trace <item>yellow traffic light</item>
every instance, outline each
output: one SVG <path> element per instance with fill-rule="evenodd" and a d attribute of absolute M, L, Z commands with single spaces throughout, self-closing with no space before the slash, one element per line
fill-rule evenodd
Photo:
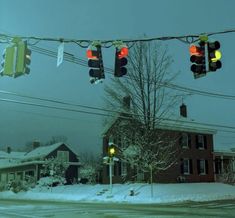
<path fill-rule="evenodd" d="M 109 157 L 113 157 L 116 153 L 116 148 L 114 144 L 110 144 L 112 145 L 109 145 L 108 149 L 108 153 Z"/>
<path fill-rule="evenodd" d="M 222 55 L 220 51 L 218 50 L 216 50 L 214 54 L 215 56 L 216 57 L 210 59 L 212 60 L 210 61 L 215 62 L 221 59 Z"/>

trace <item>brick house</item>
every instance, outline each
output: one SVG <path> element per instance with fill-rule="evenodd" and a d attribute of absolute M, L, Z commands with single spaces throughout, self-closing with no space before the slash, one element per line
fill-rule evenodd
<path fill-rule="evenodd" d="M 0 151 L 0 182 L 8 182 L 12 180 L 27 180 L 28 176 L 34 177 L 35 181 L 37 181 L 42 177 L 43 167 L 45 160 L 53 157 L 56 158 L 56 157 L 66 162 L 68 162 L 69 166 L 65 173 L 65 177 L 68 184 L 69 184 L 75 180 L 77 181 L 78 177 L 80 163 L 76 153 L 71 147 L 64 143 L 57 143 L 52 145 L 46 146 L 41 146 L 37 141 L 33 145 L 33 149 L 29 152 L 11 152 L 11 150 L 8 146 L 7 152 Z"/>
<path fill-rule="evenodd" d="M 165 183 L 188 182 L 214 182 L 213 149 L 213 136 L 216 132 L 215 130 L 205 125 L 200 124 L 187 118 L 187 110 L 186 105 L 182 104 L 180 108 L 180 117 L 174 120 L 168 119 L 161 123 L 158 127 L 159 130 L 164 132 L 167 134 L 177 136 L 176 145 L 178 149 L 177 161 L 169 168 L 165 171 L 161 171 L 154 175 L 153 180 L 155 182 Z M 129 165 L 120 161 L 115 162 L 113 169 L 113 179 L 114 183 L 122 183 L 127 181 L 136 179 L 144 181 L 148 181 L 149 176 L 141 171 L 141 169 L 131 169 Z M 105 128 L 103 134 L 103 156 L 107 156 L 108 144 L 111 138 L 114 143 L 120 148 L 123 146 L 121 138 L 115 138 L 115 133 L 114 131 L 116 122 L 121 122 L 122 118 L 117 115 Z M 109 172 L 108 165 L 104 165 L 102 175 L 103 183 L 109 183 Z"/>

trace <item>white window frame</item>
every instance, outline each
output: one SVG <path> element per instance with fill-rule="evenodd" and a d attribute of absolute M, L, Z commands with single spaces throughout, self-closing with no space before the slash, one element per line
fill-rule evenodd
<path fill-rule="evenodd" d="M 190 175 L 190 160 L 188 159 L 183 159 L 183 174 L 186 175 Z M 187 171 L 185 171 L 185 164 L 187 161 Z"/>
<path fill-rule="evenodd" d="M 182 136 L 182 140 L 181 142 L 182 144 L 181 143 L 182 148 L 188 148 L 189 147 L 188 140 L 189 138 L 187 133 L 182 133 L 181 138 Z"/>
<path fill-rule="evenodd" d="M 199 162 L 200 160 L 199 165 L 199 167 L 200 173 L 198 174 L 202 175 L 206 175 L 206 164 L 204 159 L 200 159 Z M 202 162 L 203 165 L 201 165 Z M 203 171 L 200 170 L 203 169 Z M 201 169 L 201 167 L 202 167 L 202 168 Z"/>
<path fill-rule="evenodd" d="M 202 149 L 201 150 L 205 149 L 204 139 L 204 135 L 199 134 L 198 137 L 198 149 Z"/>
<path fill-rule="evenodd" d="M 69 162 L 69 151 L 64 151 L 58 150 L 57 153 L 57 157 L 60 161 L 61 160 L 65 162 Z"/>

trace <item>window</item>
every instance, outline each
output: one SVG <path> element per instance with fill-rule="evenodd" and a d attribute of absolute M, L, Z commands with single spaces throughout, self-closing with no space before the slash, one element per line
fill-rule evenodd
<path fill-rule="evenodd" d="M 197 161 L 198 174 L 200 175 L 204 175 L 208 173 L 208 161 L 203 159 Z"/>
<path fill-rule="evenodd" d="M 185 158 L 185 159 L 180 160 L 182 161 L 181 164 L 181 174 L 188 175 L 193 173 L 192 160 L 192 159 Z"/>
<path fill-rule="evenodd" d="M 2 182 L 6 182 L 7 180 L 7 174 L 6 173 L 2 173 L 0 176 L 0 181 Z"/>
<path fill-rule="evenodd" d="M 184 159 L 183 162 L 183 174 L 190 174 L 190 163 L 189 159 Z"/>
<path fill-rule="evenodd" d="M 16 176 L 16 180 L 22 180 L 23 178 L 23 172 L 17 172 Z"/>
<path fill-rule="evenodd" d="M 69 162 L 69 152 L 67 151 L 57 151 L 57 158 L 62 161 L 65 162 Z"/>
<path fill-rule="evenodd" d="M 9 173 L 8 176 L 8 181 L 13 181 L 15 178 L 15 174 L 13 173 Z"/>
<path fill-rule="evenodd" d="M 207 143 L 207 139 L 206 135 L 197 135 L 196 138 L 196 147 L 199 149 L 206 149 Z"/>
<path fill-rule="evenodd" d="M 188 139 L 190 139 L 189 135 L 186 133 L 182 133 L 181 137 L 180 138 L 180 146 L 183 148 L 188 148 L 190 143 L 189 144 L 190 140 Z"/>

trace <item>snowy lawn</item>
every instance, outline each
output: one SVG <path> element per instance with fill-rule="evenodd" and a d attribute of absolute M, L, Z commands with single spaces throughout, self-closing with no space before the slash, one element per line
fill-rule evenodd
<path fill-rule="evenodd" d="M 235 186 L 217 183 L 192 183 L 170 184 L 153 184 L 153 196 L 151 199 L 151 186 L 147 184 L 134 183 L 136 184 L 117 184 L 113 185 L 112 196 L 110 196 L 109 185 L 82 185 L 82 184 L 63 186 L 59 186 L 51 188 L 41 187 L 37 187 L 26 192 L 21 192 L 16 194 L 10 191 L 0 192 L 0 199 L 16 199 L 39 200 L 68 201 L 93 202 L 112 202 L 127 203 L 125 202 L 134 203 L 165 203 L 185 201 L 204 201 L 228 199 L 235 199 Z M 134 196 L 130 196 L 130 190 L 134 189 Z"/>

